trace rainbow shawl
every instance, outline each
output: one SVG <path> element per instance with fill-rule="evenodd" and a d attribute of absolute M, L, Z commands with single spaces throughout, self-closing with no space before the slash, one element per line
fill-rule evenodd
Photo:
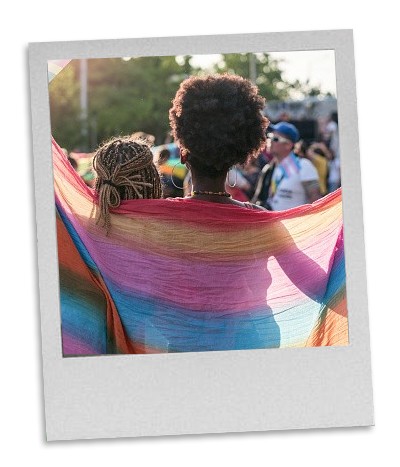
<path fill-rule="evenodd" d="M 52 144 L 57 221 L 63 356 L 133 353 L 189 352 L 312 346 L 348 345 L 348 338 L 341 191 L 337 191 L 312 204 L 281 212 L 271 212 L 185 199 L 137 200 L 124 201 L 111 215 L 111 230 L 109 234 L 97 223 L 93 191 L 87 187 L 73 169 L 54 140 Z"/>

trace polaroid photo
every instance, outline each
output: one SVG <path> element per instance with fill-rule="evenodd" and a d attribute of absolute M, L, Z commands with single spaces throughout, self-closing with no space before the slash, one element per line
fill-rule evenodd
<path fill-rule="evenodd" d="M 63 440 L 361 426 L 373 425 L 373 412 L 353 45 L 351 30 L 92 41 L 30 44 L 29 51 L 45 409 L 47 440 Z"/>

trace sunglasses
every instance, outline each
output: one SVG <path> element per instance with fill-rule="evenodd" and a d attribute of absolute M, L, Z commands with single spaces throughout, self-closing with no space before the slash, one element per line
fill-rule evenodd
<path fill-rule="evenodd" d="M 267 138 L 274 142 L 287 143 L 293 144 L 292 143 L 292 141 L 283 137 L 278 136 L 271 133 L 267 135 Z"/>

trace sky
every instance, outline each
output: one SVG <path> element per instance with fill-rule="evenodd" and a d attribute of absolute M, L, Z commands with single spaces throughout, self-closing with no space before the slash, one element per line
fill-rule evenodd
<path fill-rule="evenodd" d="M 309 80 L 311 85 L 320 86 L 323 92 L 330 92 L 336 96 L 336 79 L 334 50 L 317 50 L 315 51 L 272 52 L 268 54 L 275 59 L 282 60 L 280 65 L 283 72 L 283 77 L 289 81 L 293 81 L 297 79 L 302 82 Z M 220 60 L 220 55 L 194 55 L 192 59 L 192 65 L 205 68 Z"/>

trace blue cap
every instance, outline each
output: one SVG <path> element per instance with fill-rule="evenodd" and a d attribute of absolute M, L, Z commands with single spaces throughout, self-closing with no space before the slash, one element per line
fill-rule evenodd
<path fill-rule="evenodd" d="M 269 127 L 270 128 L 272 128 L 272 130 L 277 132 L 283 135 L 289 139 L 294 143 L 295 143 L 299 140 L 300 136 L 298 129 L 292 124 L 287 122 L 283 121 Z"/>

